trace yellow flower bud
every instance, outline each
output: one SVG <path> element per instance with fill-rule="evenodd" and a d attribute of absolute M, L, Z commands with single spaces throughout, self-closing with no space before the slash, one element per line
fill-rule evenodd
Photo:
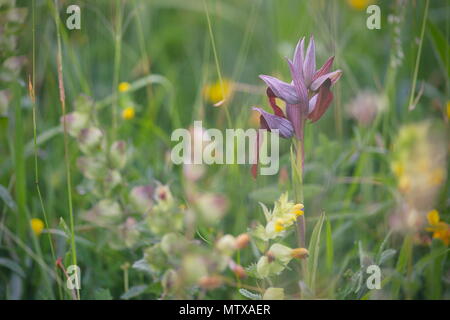
<path fill-rule="evenodd" d="M 41 219 L 37 218 L 34 218 L 30 220 L 30 224 L 32 229 L 36 236 L 39 236 L 42 232 L 44 228 L 44 223 Z"/>
<path fill-rule="evenodd" d="M 119 93 L 120 92 L 125 92 L 129 90 L 130 86 L 131 85 L 127 82 L 121 82 L 118 86 Z"/>
<path fill-rule="evenodd" d="M 300 203 L 296 204 L 295 204 L 292 209 L 292 213 L 296 215 L 296 216 L 300 216 L 304 214 L 304 205 Z"/>
<path fill-rule="evenodd" d="M 309 251 L 305 248 L 296 248 L 292 250 L 291 255 L 293 258 L 304 259 L 302 258 L 307 258 L 309 254 Z"/>
<path fill-rule="evenodd" d="M 122 112 L 122 118 L 126 120 L 130 120 L 134 118 L 135 116 L 135 111 L 133 107 L 126 107 Z"/>

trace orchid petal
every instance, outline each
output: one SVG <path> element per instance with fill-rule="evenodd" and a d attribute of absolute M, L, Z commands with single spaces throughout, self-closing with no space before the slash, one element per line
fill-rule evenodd
<path fill-rule="evenodd" d="M 298 97 L 296 93 L 295 87 L 291 85 L 276 78 L 270 76 L 264 75 L 260 75 L 260 77 L 271 89 L 275 95 L 277 97 L 283 100 L 288 103 L 298 103 Z"/>
<path fill-rule="evenodd" d="M 293 59 L 293 64 L 298 71 L 303 75 L 303 71 L 304 51 L 304 42 L 305 38 L 303 37 L 298 43 L 295 49 Z"/>
<path fill-rule="evenodd" d="M 309 106 L 308 115 L 311 114 L 314 109 L 315 108 L 318 96 L 318 94 L 315 94 L 309 101 Z"/>
<path fill-rule="evenodd" d="M 317 70 L 313 77 L 312 82 L 321 76 L 322 76 L 330 72 L 330 70 L 334 60 L 334 56 L 333 56 L 329 58 L 328 59 L 319 70 Z"/>
<path fill-rule="evenodd" d="M 311 82 L 316 68 L 315 57 L 315 45 L 313 36 L 311 36 L 306 53 L 306 56 L 304 62 L 303 71 L 305 83 L 308 87 Z"/>
<path fill-rule="evenodd" d="M 341 70 L 337 70 L 326 74 L 319 77 L 315 80 L 312 83 L 310 87 L 312 91 L 316 91 L 319 87 L 321 87 L 325 80 L 330 79 L 331 81 L 331 85 L 338 81 L 341 76 L 342 72 Z"/>
<path fill-rule="evenodd" d="M 291 123 L 288 119 L 275 115 L 269 113 L 259 108 L 255 107 L 251 109 L 258 111 L 260 113 L 261 127 L 270 131 L 275 130 L 279 130 L 279 135 L 284 138 L 290 138 L 293 134 L 294 130 Z"/>
<path fill-rule="evenodd" d="M 268 87 L 266 91 L 267 97 L 268 95 L 269 102 L 273 110 L 275 115 L 285 118 L 285 116 L 281 108 L 276 104 L 276 99 L 275 101 L 276 96 L 270 87 Z"/>
<path fill-rule="evenodd" d="M 289 103 L 292 104 L 297 104 L 299 103 L 303 105 L 307 102 L 308 93 L 307 92 L 307 88 L 304 81 L 303 76 L 293 63 L 293 62 L 288 59 L 287 59 L 289 66 L 294 85 L 296 90 L 298 99 L 296 103 Z"/>
<path fill-rule="evenodd" d="M 329 78 L 324 81 L 322 85 L 319 89 L 319 93 L 317 95 L 317 100 L 315 105 L 312 111 L 308 116 L 309 119 L 313 122 L 315 122 L 320 119 L 328 108 L 333 98 L 333 94 L 330 90 L 331 85 L 331 81 Z"/>

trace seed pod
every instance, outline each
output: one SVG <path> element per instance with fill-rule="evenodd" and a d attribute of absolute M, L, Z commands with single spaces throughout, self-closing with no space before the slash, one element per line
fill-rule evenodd
<path fill-rule="evenodd" d="M 240 235 L 236 238 L 236 240 L 235 244 L 237 249 L 241 249 L 245 248 L 248 244 L 250 240 L 250 236 L 246 233 L 244 233 Z"/>

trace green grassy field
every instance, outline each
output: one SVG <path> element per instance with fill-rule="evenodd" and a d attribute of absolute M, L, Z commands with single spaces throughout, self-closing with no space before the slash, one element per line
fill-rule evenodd
<path fill-rule="evenodd" d="M 450 263 L 447 258 L 450 239 L 450 207 L 448 169 L 450 103 L 449 94 L 449 6 L 446 0 L 401 1 L 203 0 L 114 0 L 106 1 L 0 0 L 0 299 L 450 299 Z M 291 76 L 285 57 L 292 58 L 298 41 L 305 36 L 305 50 L 313 35 L 317 69 L 334 55 L 332 70 L 341 70 L 339 82 L 329 78 L 319 89 L 306 91 L 307 100 L 332 82 L 333 101 L 318 122 L 306 121 L 302 138 L 280 139 L 280 169 L 276 175 L 252 177 L 250 164 L 178 165 L 171 162 L 172 131 L 183 128 L 192 130 L 194 121 L 201 120 L 204 128 L 231 129 L 260 128 L 260 118 L 253 106 L 272 112 L 261 73 L 290 82 Z M 380 29 L 368 29 L 366 8 L 373 3 L 380 9 Z M 79 5 L 80 29 L 69 30 L 67 7 Z M 277 93 L 277 105 L 286 113 L 289 107 Z"/>

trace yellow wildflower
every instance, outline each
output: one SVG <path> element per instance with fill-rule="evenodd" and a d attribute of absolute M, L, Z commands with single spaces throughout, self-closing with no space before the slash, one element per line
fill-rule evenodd
<path fill-rule="evenodd" d="M 32 229 L 36 236 L 39 236 L 42 232 L 44 228 L 44 223 L 41 219 L 37 218 L 34 218 L 30 220 L 30 224 Z"/>
<path fill-rule="evenodd" d="M 401 177 L 403 175 L 404 171 L 404 167 L 400 162 L 396 161 L 397 162 L 393 162 L 391 168 L 392 166 L 392 171 L 393 171 L 396 177 Z"/>
<path fill-rule="evenodd" d="M 295 204 L 292 209 L 292 213 L 296 215 L 296 216 L 300 216 L 304 214 L 304 205 L 300 203 L 296 204 Z"/>
<path fill-rule="evenodd" d="M 444 244 L 448 246 L 450 242 L 450 226 L 446 223 L 442 221 L 440 221 L 440 217 L 438 212 L 437 210 L 433 210 L 429 212 L 428 211 L 427 218 L 429 225 L 430 226 L 426 228 L 426 231 L 433 232 L 433 238 L 443 240 Z"/>
<path fill-rule="evenodd" d="M 135 111 L 133 107 L 128 107 L 124 109 L 123 108 L 122 114 L 122 118 L 126 120 L 128 120 L 133 119 L 135 115 Z"/>
<path fill-rule="evenodd" d="M 282 219 L 277 219 L 275 223 L 274 228 L 276 232 L 280 232 L 284 230 L 285 229 L 284 222 Z"/>
<path fill-rule="evenodd" d="M 120 92 L 125 92 L 129 90 L 130 86 L 131 85 L 127 82 L 121 82 L 118 86 L 119 93 Z"/>
<path fill-rule="evenodd" d="M 428 212 L 427 216 L 428 224 L 432 226 L 437 224 L 440 220 L 439 212 L 436 210 L 431 210 L 433 211 Z"/>
<path fill-rule="evenodd" d="M 369 4 L 370 5 L 373 1 L 371 0 L 347 0 L 347 2 L 353 9 L 358 10 L 365 10 Z"/>
<path fill-rule="evenodd" d="M 449 120 L 450 118 L 450 100 L 448 101 L 447 102 L 447 108 L 446 106 L 447 116 Z"/>
<path fill-rule="evenodd" d="M 206 85 L 203 90 L 204 96 L 208 101 L 214 104 L 216 104 L 228 98 L 230 95 L 232 91 L 232 82 L 228 80 L 222 80 L 222 86 L 219 80 L 215 83 L 211 85 Z"/>

